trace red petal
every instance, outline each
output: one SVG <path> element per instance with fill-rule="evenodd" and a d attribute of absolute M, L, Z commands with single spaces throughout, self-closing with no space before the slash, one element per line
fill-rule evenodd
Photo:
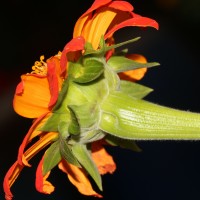
<path fill-rule="evenodd" d="M 158 24 L 155 20 L 145 17 L 137 16 L 139 17 L 135 17 L 127 20 L 115 26 L 105 35 L 105 39 L 106 39 L 112 35 L 113 35 L 114 32 L 120 29 L 128 26 L 132 26 L 147 27 L 153 27 L 157 29 L 158 29 Z"/>
<path fill-rule="evenodd" d="M 80 36 L 81 37 L 74 38 L 68 43 L 67 44 L 64 48 L 62 53 L 60 61 L 61 67 L 61 74 L 64 74 L 66 70 L 68 60 L 67 59 L 67 55 L 69 52 L 73 52 L 83 50 L 84 48 L 85 42 L 84 38 Z"/>
<path fill-rule="evenodd" d="M 49 88 L 51 96 L 50 101 L 48 105 L 49 108 L 53 106 L 56 102 L 58 97 L 59 89 L 58 82 L 58 78 L 56 72 L 56 68 L 55 70 L 56 66 L 55 63 L 52 61 L 51 61 L 47 63 L 48 68 L 47 77 L 49 84 Z"/>
<path fill-rule="evenodd" d="M 134 8 L 133 7 L 131 4 L 125 1 L 114 1 L 112 2 L 107 6 L 121 11 L 126 11 L 130 12 L 133 11 Z"/>
<path fill-rule="evenodd" d="M 111 2 L 113 0 L 95 0 L 91 7 L 80 17 L 82 17 L 88 14 L 101 7 Z"/>
<path fill-rule="evenodd" d="M 18 95 L 19 95 L 23 93 L 24 85 L 22 80 L 17 86 L 16 89 L 15 94 Z"/>

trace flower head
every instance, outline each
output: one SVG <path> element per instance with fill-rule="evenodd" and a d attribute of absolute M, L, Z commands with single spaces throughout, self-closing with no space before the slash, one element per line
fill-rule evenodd
<path fill-rule="evenodd" d="M 89 174 L 94 180 L 101 191 L 102 187 L 100 174 L 112 173 L 116 170 L 116 165 L 113 159 L 106 151 L 104 145 L 117 145 L 121 146 L 116 138 L 110 137 L 104 128 L 100 121 L 107 117 L 107 121 L 113 120 L 114 115 L 110 118 L 109 113 L 104 106 L 104 100 L 115 91 L 122 90 L 124 82 L 120 82 L 119 75 L 128 70 L 122 79 L 127 79 L 126 75 L 136 80 L 141 79 L 146 71 L 146 67 L 157 65 L 154 63 L 147 63 L 144 57 L 136 54 L 129 56 L 115 54 L 114 49 L 121 45 L 114 43 L 114 32 L 127 26 L 150 27 L 158 28 L 157 22 L 149 18 L 138 15 L 133 12 L 133 6 L 129 3 L 125 1 L 99 0 L 95 0 L 91 7 L 79 18 L 75 25 L 72 40 L 65 45 L 63 51 L 45 61 L 43 56 L 35 62 L 32 68 L 32 72 L 22 75 L 21 80 L 16 89 L 13 102 L 14 111 L 24 117 L 34 119 L 33 123 L 20 146 L 17 160 L 8 171 L 4 180 L 4 190 L 6 194 L 6 199 L 12 199 L 12 194 L 10 188 L 20 173 L 24 166 L 30 166 L 29 160 L 40 151 L 45 149 L 44 155 L 38 165 L 36 176 L 36 189 L 40 192 L 48 194 L 54 191 L 54 187 L 47 179 L 50 174 L 52 168 L 58 166 L 60 170 L 66 173 L 71 182 L 83 195 L 103 196 L 94 191 L 88 177 Z M 131 148 L 137 149 L 133 141 Z M 144 91 L 143 96 L 149 92 Z"/>

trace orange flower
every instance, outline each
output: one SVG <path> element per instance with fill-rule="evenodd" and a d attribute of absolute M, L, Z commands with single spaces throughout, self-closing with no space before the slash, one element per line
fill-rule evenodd
<path fill-rule="evenodd" d="M 32 72 L 21 76 L 21 81 L 18 85 L 14 96 L 13 105 L 15 112 L 24 117 L 34 119 L 33 123 L 20 146 L 17 160 L 8 171 L 4 179 L 4 184 L 5 198 L 9 200 L 13 198 L 10 188 L 20 173 L 24 166 L 32 166 L 27 162 L 40 151 L 59 138 L 58 132 L 48 131 L 41 131 L 40 129 L 52 115 L 52 110 L 57 102 L 59 93 L 62 89 L 63 82 L 67 77 L 68 61 L 77 61 L 84 51 L 85 42 L 89 42 L 95 50 L 99 48 L 99 43 L 102 36 L 103 36 L 109 46 L 115 32 L 115 31 L 128 26 L 134 26 L 145 27 L 149 26 L 158 29 L 158 25 L 157 22 L 149 18 L 138 15 L 132 12 L 133 8 L 131 4 L 125 1 L 99 0 L 95 0 L 91 7 L 79 18 L 74 27 L 73 39 L 66 45 L 61 53 L 48 59 L 44 63 L 44 57 L 40 57 L 40 61 L 36 61 L 32 68 Z M 94 191 L 84 169 L 80 168 L 69 163 L 62 159 L 57 166 L 67 174 L 69 179 L 83 195 L 92 195 L 98 197 L 103 197 Z M 97 167 L 100 174 L 111 173 L 115 172 L 116 166 L 111 156 L 105 150 L 102 142 L 92 142 L 92 158 Z M 48 194 L 54 191 L 54 187 L 51 183 L 47 181 L 50 171 L 43 175 L 43 165 L 44 159 L 42 158 L 38 166 L 36 174 L 36 189 L 40 192 Z M 131 77 L 137 80 L 141 78 L 146 73 L 145 68 L 140 76 L 141 70 L 137 71 L 135 70 Z M 130 58 L 139 62 L 145 59 L 140 56 L 139 58 Z M 38 141 L 31 145 L 33 139 L 38 137 Z M 131 74 L 128 71 L 128 76 Z"/>

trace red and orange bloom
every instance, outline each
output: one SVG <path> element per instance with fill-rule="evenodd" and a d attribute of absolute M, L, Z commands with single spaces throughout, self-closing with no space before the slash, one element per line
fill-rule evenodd
<path fill-rule="evenodd" d="M 131 4 L 125 1 L 101 0 L 95 0 L 93 4 L 77 21 L 74 29 L 73 38 L 64 48 L 62 52 L 50 58 L 45 62 L 43 57 L 33 65 L 32 72 L 21 76 L 21 81 L 18 85 L 14 96 L 13 105 L 15 111 L 20 115 L 24 117 L 34 119 L 33 125 L 31 127 L 20 146 L 17 160 L 8 171 L 4 180 L 4 185 L 5 197 L 7 200 L 12 199 L 12 194 L 10 188 L 22 170 L 26 166 L 30 166 L 29 160 L 41 150 L 45 148 L 58 138 L 58 132 L 54 131 L 45 132 L 40 129 L 47 121 L 51 117 L 64 81 L 67 77 L 67 72 L 69 61 L 75 62 L 83 55 L 86 42 L 91 44 L 94 50 L 98 49 L 102 35 L 109 46 L 115 32 L 120 29 L 129 26 L 147 27 L 149 26 L 158 29 L 158 24 L 152 19 L 138 15 L 133 12 L 133 8 Z M 101 195 L 94 191 L 87 176 L 86 170 L 73 165 L 62 159 L 57 166 L 65 173 L 66 173 L 71 183 L 75 185 L 80 192 L 85 195 L 91 195 L 101 197 Z M 102 140 L 92 142 L 92 158 L 97 167 L 100 174 L 112 173 L 116 170 L 116 166 L 111 156 L 106 151 L 103 146 Z M 36 189 L 40 192 L 48 194 L 54 191 L 54 187 L 51 183 L 47 181 L 50 171 L 43 176 L 43 157 L 38 166 L 36 174 Z M 140 80 L 146 72 L 146 68 L 135 71 L 131 71 L 121 76 L 126 79 L 129 75 L 133 80 Z M 130 56 L 130 58 L 139 62 L 146 62 L 145 58 L 139 55 Z M 38 141 L 32 144 L 33 138 L 38 138 Z"/>

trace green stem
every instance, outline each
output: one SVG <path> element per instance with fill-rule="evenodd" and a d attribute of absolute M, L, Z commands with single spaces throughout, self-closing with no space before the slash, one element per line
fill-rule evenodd
<path fill-rule="evenodd" d="M 135 99 L 121 92 L 115 92 L 110 94 L 106 100 L 102 103 L 101 108 L 102 112 L 100 121 L 99 126 L 100 129 L 115 136 L 122 138 L 141 140 L 200 140 L 200 114 L 191 112 L 174 109 L 148 102 L 144 100 Z"/>

